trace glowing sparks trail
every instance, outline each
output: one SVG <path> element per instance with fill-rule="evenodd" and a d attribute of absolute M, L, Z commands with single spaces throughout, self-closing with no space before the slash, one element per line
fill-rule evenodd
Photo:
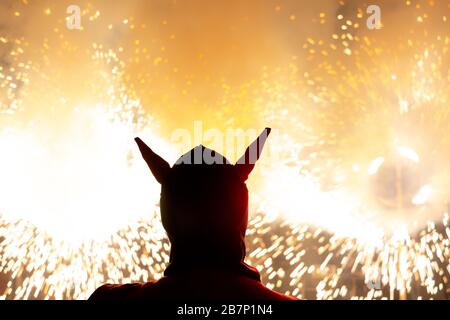
<path fill-rule="evenodd" d="M 326 40 L 309 38 L 303 46 L 309 67 L 301 70 L 301 63 L 295 55 L 287 65 L 264 66 L 261 78 L 241 86 L 242 92 L 234 92 L 223 81 L 225 108 L 213 116 L 218 123 L 227 119 L 240 123 L 230 105 L 252 101 L 262 124 L 284 129 L 270 138 L 279 159 L 275 163 L 260 161 L 257 174 L 250 182 L 252 212 L 248 232 L 248 261 L 260 269 L 264 283 L 278 291 L 308 299 L 421 298 L 448 298 L 450 293 L 449 163 L 450 149 L 448 104 L 450 100 L 449 34 L 428 32 L 401 41 L 397 46 L 361 33 L 362 9 L 354 13 L 338 14 L 339 30 Z M 168 260 L 170 246 L 160 222 L 158 205 L 159 187 L 152 179 L 132 142 L 134 135 L 141 135 L 172 162 L 179 155 L 170 143 L 158 137 L 158 128 L 163 126 L 144 111 L 134 86 L 128 81 L 127 64 L 139 64 L 143 47 L 125 62 L 118 55 L 122 48 L 109 49 L 97 43 L 84 52 L 61 39 L 61 55 L 51 64 L 25 59 L 28 42 L 0 35 L 0 44 L 10 60 L 0 64 L 0 275 L 0 298 L 9 299 L 84 299 L 101 283 L 143 281 L 160 277 Z M 61 56 L 77 53 L 85 63 L 69 80 L 61 70 L 70 66 Z M 326 23 L 326 15 L 322 12 L 312 25 Z M 50 44 L 45 40 L 41 51 L 48 54 Z M 152 61 L 156 66 L 166 59 L 158 56 Z M 49 9 L 43 11 L 46 17 L 54 13 Z M 91 21 L 102 16 L 97 10 Z"/>

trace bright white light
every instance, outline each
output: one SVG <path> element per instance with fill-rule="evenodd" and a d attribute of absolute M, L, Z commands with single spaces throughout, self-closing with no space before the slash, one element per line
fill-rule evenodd
<path fill-rule="evenodd" d="M 429 199 L 432 193 L 432 187 L 429 185 L 424 185 L 414 197 L 411 202 L 415 205 L 422 205 L 428 202 Z"/>
<path fill-rule="evenodd" d="M 340 236 L 354 237 L 363 242 L 378 244 L 382 236 L 382 230 L 367 222 L 362 217 L 358 217 L 359 213 L 360 203 L 358 199 L 343 188 L 331 191 L 325 191 L 321 190 L 320 185 L 313 177 L 301 176 L 295 167 L 283 166 L 276 163 L 265 176 L 262 186 L 260 204 L 264 206 L 262 209 L 266 212 L 276 213 L 288 221 L 312 225 L 329 230 Z"/>
<path fill-rule="evenodd" d="M 413 150 L 409 148 L 403 147 L 398 147 L 397 150 L 400 155 L 406 158 L 415 162 L 415 163 L 419 163 L 420 159 L 419 155 Z"/>
<path fill-rule="evenodd" d="M 384 162 L 385 161 L 384 157 L 379 157 L 377 158 L 371 162 L 368 168 L 368 174 L 371 175 L 372 175 L 378 172 L 379 169 Z"/>
<path fill-rule="evenodd" d="M 132 139 L 137 134 L 152 145 L 165 158 L 171 151 L 167 144 L 151 132 L 135 132 L 133 125 L 127 122 L 116 120 L 112 121 L 105 106 L 99 105 L 95 107 L 81 107 L 58 119 L 36 121 L 34 125 L 0 131 L 0 213 L 10 219 L 25 219 L 46 231 L 53 237 L 79 243 L 77 240 L 102 239 L 140 217 L 149 216 L 159 198 L 160 186 L 153 178 Z"/>

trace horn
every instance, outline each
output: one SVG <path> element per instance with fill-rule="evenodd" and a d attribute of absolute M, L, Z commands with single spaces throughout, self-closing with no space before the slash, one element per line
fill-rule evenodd
<path fill-rule="evenodd" d="M 135 140 L 138 146 L 142 156 L 150 169 L 153 175 L 159 183 L 162 183 L 167 175 L 170 169 L 170 165 L 161 157 L 157 154 L 152 151 L 139 137 L 136 137 Z"/>
<path fill-rule="evenodd" d="M 271 128 L 265 128 L 255 141 L 250 145 L 249 145 L 244 154 L 236 163 L 235 166 L 237 170 L 239 175 L 243 181 L 246 181 L 249 175 L 253 169 L 257 160 L 259 159 L 261 153 L 266 140 L 271 131 Z"/>

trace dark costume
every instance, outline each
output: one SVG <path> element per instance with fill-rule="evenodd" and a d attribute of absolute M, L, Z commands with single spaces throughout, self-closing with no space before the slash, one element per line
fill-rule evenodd
<path fill-rule="evenodd" d="M 250 145 L 243 157 L 233 166 L 228 160 L 216 152 L 201 145 L 193 149 L 181 157 L 171 169 L 167 162 L 156 154 L 140 139 L 136 138 L 140 151 L 156 179 L 161 183 L 161 196 L 160 205 L 162 222 L 171 243 L 171 251 L 169 264 L 164 273 L 164 277 L 156 281 L 121 285 L 106 284 L 97 289 L 89 299 L 95 300 L 116 299 L 176 299 L 180 300 L 199 299 L 214 299 L 240 300 L 244 299 L 273 300 L 293 299 L 266 288 L 261 282 L 259 272 L 244 262 L 246 252 L 245 243 L 245 235 L 248 219 L 248 191 L 245 182 L 259 156 L 270 129 L 266 128 L 254 143 Z"/>

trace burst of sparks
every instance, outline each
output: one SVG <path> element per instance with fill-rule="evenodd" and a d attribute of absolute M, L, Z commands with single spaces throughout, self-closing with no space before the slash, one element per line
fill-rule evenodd
<path fill-rule="evenodd" d="M 215 116 L 219 121 L 233 117 L 233 104 L 248 103 L 246 92 L 253 92 L 261 122 L 284 130 L 273 137 L 271 152 L 278 155 L 276 163 L 261 163 L 250 182 L 252 212 L 248 232 L 248 261 L 259 269 L 267 287 L 302 298 L 317 299 L 406 299 L 448 298 L 450 287 L 450 234 L 448 210 L 448 162 L 436 160 L 450 157 L 448 106 L 450 100 L 449 35 L 444 33 L 417 34 L 395 46 L 359 33 L 363 20 L 362 9 L 337 15 L 340 30 L 325 40 L 309 38 L 304 45 L 310 67 L 301 72 L 296 56 L 286 67 L 263 67 L 261 78 L 245 85 L 235 93 L 223 82 L 225 110 Z M 0 45 L 11 60 L 0 65 L 0 148 L 7 156 L 1 158 L 0 211 L 0 299 L 84 299 L 102 282 L 122 283 L 155 279 L 161 276 L 168 261 L 170 246 L 160 222 L 157 201 L 159 190 L 128 142 L 136 134 L 151 136 L 153 146 L 173 160 L 176 155 L 169 144 L 147 129 L 159 125 L 143 109 L 135 91 L 127 83 L 126 65 L 139 64 L 146 51 L 142 48 L 126 63 L 119 58 L 122 47 L 111 50 L 94 43 L 87 58 L 89 67 L 97 70 L 84 89 L 86 100 L 63 94 L 56 81 L 63 80 L 58 71 L 22 57 L 29 46 L 25 39 L 10 39 L 0 34 Z M 396 150 L 426 171 L 428 179 L 412 198 L 413 209 L 387 210 L 370 197 L 370 180 L 388 160 L 390 150 Z M 70 132 L 67 127 L 46 131 L 52 120 L 22 119 L 21 110 L 31 111 L 48 103 L 49 113 L 54 116 L 60 108 L 75 126 L 94 126 L 90 132 Z M 63 190 L 58 190 L 64 180 L 78 184 L 68 189 L 78 204 L 67 205 Z M 30 175 L 44 185 L 50 180 L 48 188 L 38 192 L 28 185 Z M 77 180 L 78 172 L 61 177 L 65 170 L 79 165 L 84 171 L 82 180 Z M 100 20 L 103 15 L 90 6 L 86 13 L 92 22 Z M 89 208 L 77 205 L 87 197 L 98 197 Z M 88 165 L 93 155 L 98 157 L 94 164 L 103 168 L 100 175 Z M 331 18 L 321 12 L 315 24 L 324 25 Z M 61 52 L 77 51 L 62 39 Z M 151 60 L 156 67 L 166 61 L 162 55 Z M 122 24 L 135 29 L 134 22 L 126 16 Z M 417 16 L 416 23 L 426 24 L 427 14 Z M 64 153 L 51 167 L 43 164 Z M 87 175 L 91 177 L 91 188 L 84 189 Z M 41 49 L 47 53 L 50 45 L 45 40 Z M 48 145 L 59 146 L 53 153 L 44 147 Z M 42 13 L 50 17 L 54 12 L 47 7 Z M 288 18 L 293 24 L 299 19 L 292 13 Z M 57 139 L 47 137 L 56 133 L 65 133 Z M 33 165 L 26 161 L 31 156 L 37 162 Z M 39 202 L 49 192 L 47 203 Z M 68 149 L 60 148 L 65 143 L 73 146 Z M 114 32 L 115 26 L 109 24 L 107 29 Z M 116 189 L 115 183 L 128 186 Z M 49 80 L 55 87 L 45 86 Z M 113 197 L 112 205 L 104 205 Z M 47 177 L 55 171 L 56 178 Z"/>

